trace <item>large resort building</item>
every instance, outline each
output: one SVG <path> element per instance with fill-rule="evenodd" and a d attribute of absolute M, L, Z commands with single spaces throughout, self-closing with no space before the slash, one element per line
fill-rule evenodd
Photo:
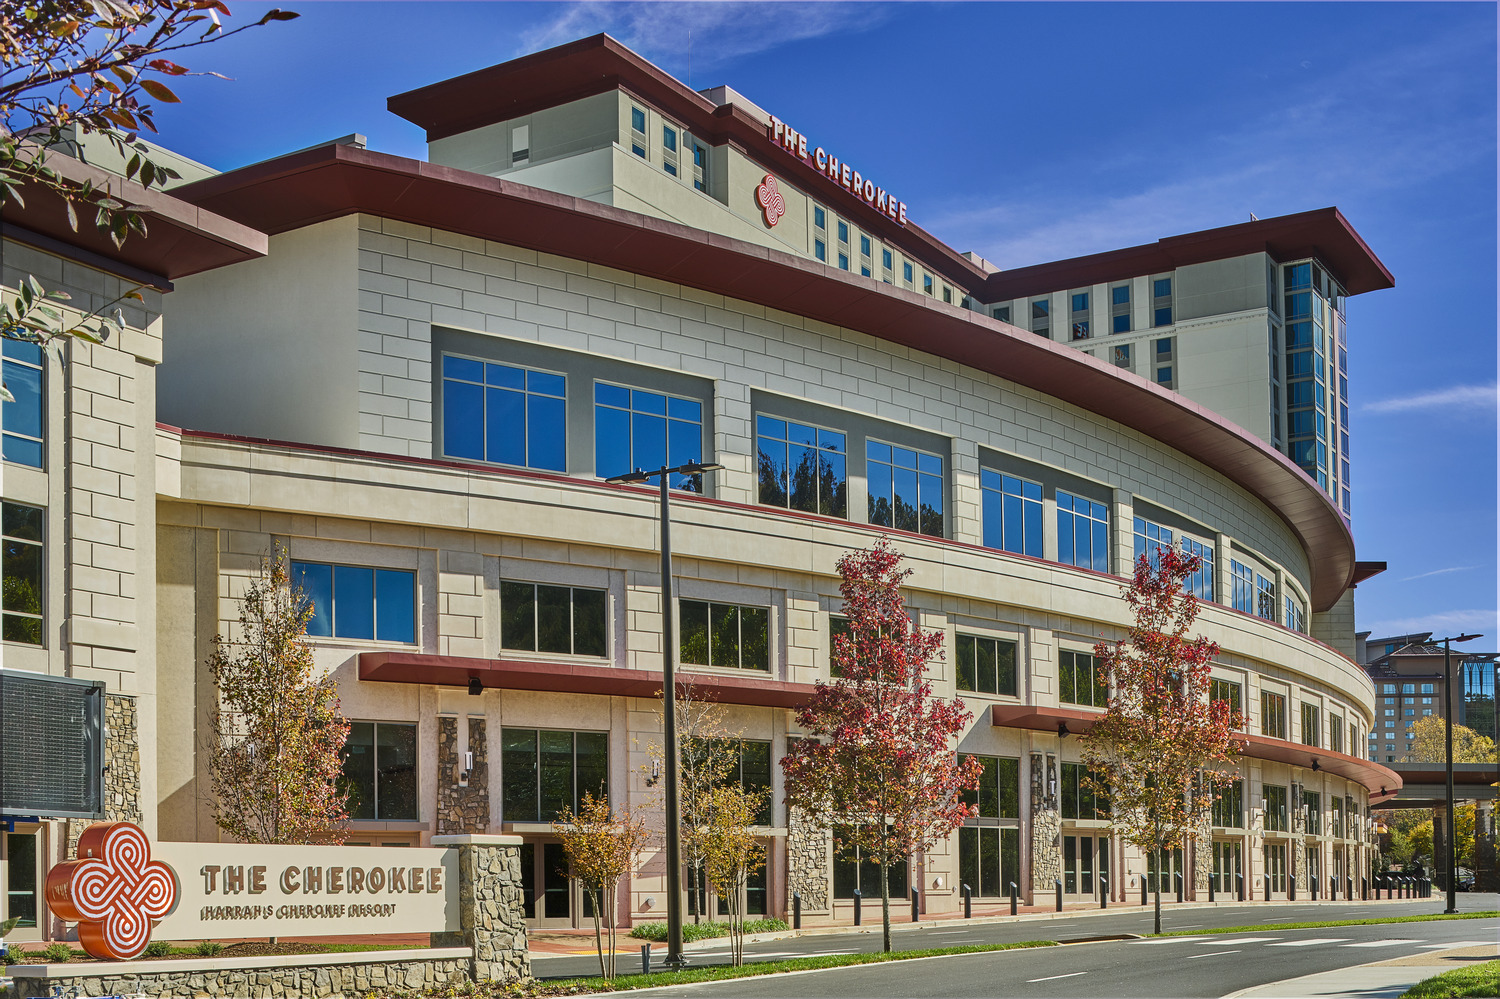
<path fill-rule="evenodd" d="M 170 194 L 194 219 L 222 221 L 252 249 L 176 270 L 128 370 L 97 377 L 6 344 L 6 373 L 29 364 L 42 419 L 15 433 L 6 404 L 6 593 L 21 544 L 46 584 L 28 609 L 6 605 L 5 672 L 100 682 L 139 722 L 139 752 L 112 750 L 137 776 L 103 810 L 128 806 L 160 840 L 216 840 L 207 773 L 208 652 L 239 616 L 238 596 L 278 544 L 316 605 L 310 638 L 350 717 L 351 843 L 419 844 L 443 832 L 507 832 L 525 837 L 532 925 L 571 926 L 584 917 L 550 822 L 586 790 L 649 805 L 664 652 L 744 737 L 739 779 L 773 793 L 759 827 L 769 861 L 747 888 L 749 911 L 783 915 L 798 892 L 806 919 L 843 920 L 877 875 L 786 812 L 779 760 L 798 733 L 793 710 L 829 672 L 830 641 L 840 619 L 836 558 L 888 536 L 914 569 L 907 597 L 918 624 L 946 636 L 933 683 L 975 713 L 956 750 L 985 762 L 979 816 L 896 875 L 895 893 L 917 888 L 926 912 L 958 909 L 962 884 L 997 905 L 1015 881 L 1023 898 L 1134 898 L 1144 877 L 1204 899 L 1210 892 L 1280 897 L 1368 872 L 1374 856 L 1369 809 L 1401 786 L 1393 770 L 1363 757 L 1375 730 L 1375 688 L 1355 659 L 1353 586 L 1380 566 L 1357 561 L 1351 534 L 1345 316 L 1349 297 L 1393 286 L 1392 277 L 1336 208 L 1241 224 L 1009 272 L 949 248 L 911 221 L 901 192 L 726 87 L 697 93 L 602 35 L 394 97 L 390 109 L 428 131 L 428 162 L 377 153 L 355 137 L 187 183 Z M 1246 715 L 1239 772 L 1198 839 L 1172 856 L 1148 859 L 1121 842 L 1082 783 L 1076 738 L 1101 711 L 1092 649 L 1131 623 L 1122 588 L 1137 556 L 1174 542 L 1201 556 L 1199 631 L 1220 645 L 1212 689 Z M 8 808 L 9 906 L 20 912 L 85 815 Z M 663 637 L 657 493 L 605 478 L 700 458 L 724 469 L 671 483 L 677 634 Z M 619 902 L 625 920 L 662 918 L 665 862 L 653 848 Z M 62 253 L 54 239 L 7 223 L 6 287 L 40 265 L 10 252 Z M 124 386 L 116 432 L 68 400 Z M 101 252 L 66 267 L 118 279 L 126 258 Z M 135 562 L 106 574 L 102 523 Z M 130 433 L 128 468 L 96 438 Z M 59 483 L 69 433 L 80 456 Z"/>

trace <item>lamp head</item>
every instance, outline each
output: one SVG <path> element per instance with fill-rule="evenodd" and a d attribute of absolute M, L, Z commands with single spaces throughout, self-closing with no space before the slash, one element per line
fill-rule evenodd
<path fill-rule="evenodd" d="M 1067 726 L 1067 722 L 1065 720 L 1059 721 L 1057 731 L 1059 739 L 1066 738 L 1070 733 Z"/>
<path fill-rule="evenodd" d="M 469 678 L 468 685 L 468 693 L 472 696 L 478 696 L 482 694 L 483 690 L 483 684 L 479 677 L 475 676 Z"/>

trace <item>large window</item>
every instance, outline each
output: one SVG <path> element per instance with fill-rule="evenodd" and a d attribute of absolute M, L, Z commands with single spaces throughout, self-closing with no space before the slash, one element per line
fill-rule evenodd
<path fill-rule="evenodd" d="M 1147 557 L 1153 568 L 1158 568 L 1162 550 L 1173 548 L 1174 534 L 1172 530 L 1140 517 L 1134 517 L 1133 521 L 1134 539 L 1134 560 L 1138 563 L 1143 556 Z"/>
<path fill-rule="evenodd" d="M 297 561 L 292 562 L 292 578 L 314 610 L 306 628 L 309 636 L 372 640 L 410 644 L 415 642 L 415 573 L 411 571 Z"/>
<path fill-rule="evenodd" d="M 1313 746 L 1321 746 L 1320 729 L 1321 710 L 1316 704 L 1305 703 L 1301 704 L 1301 717 L 1302 729 L 1301 736 L 1303 744 Z"/>
<path fill-rule="evenodd" d="M 866 445 L 869 498 L 868 520 L 869 524 L 940 537 L 944 537 L 944 497 L 943 460 L 940 456 L 869 439 Z"/>
<path fill-rule="evenodd" d="M 763 415 L 757 415 L 757 456 L 760 503 L 841 518 L 847 517 L 846 436 L 840 432 Z"/>
<path fill-rule="evenodd" d="M 1040 484 L 988 469 L 981 469 L 983 532 L 983 542 L 986 547 L 1037 557 L 1043 557 L 1043 521 L 1042 488 Z"/>
<path fill-rule="evenodd" d="M 1265 805 L 1265 830 L 1270 831 L 1280 831 L 1284 832 L 1288 830 L 1288 789 L 1284 786 L 1264 785 L 1263 790 Z"/>
<path fill-rule="evenodd" d="M 1059 652 L 1059 701 L 1085 706 L 1103 708 L 1107 706 L 1108 688 L 1108 679 L 1092 654 L 1064 650 Z"/>
<path fill-rule="evenodd" d="M 679 603 L 680 662 L 690 664 L 768 671 L 770 667 L 769 654 L 769 610 L 763 607 L 741 606 L 682 599 Z"/>
<path fill-rule="evenodd" d="M 1242 711 L 1241 690 L 1241 684 L 1228 680 L 1216 678 L 1210 678 L 1210 701 L 1225 701 L 1232 712 L 1238 713 Z"/>
<path fill-rule="evenodd" d="M 607 794 L 608 762 L 608 734 L 603 732 L 575 732 L 506 727 L 502 731 L 502 819 L 511 822 L 548 822 L 556 820 L 563 811 L 571 809 L 575 815 L 581 808 L 582 795 L 587 792 L 598 798 Z"/>
<path fill-rule="evenodd" d="M 1060 562 L 1105 573 L 1109 572 L 1108 515 L 1104 505 L 1058 489 L 1057 495 L 1058 548 Z"/>
<path fill-rule="evenodd" d="M 14 400 L 3 402 L 3 417 L 0 422 L 3 427 L 3 457 L 5 461 L 42 468 L 44 456 L 44 391 L 43 352 L 39 344 L 9 339 L 3 339 L 3 381 Z"/>
<path fill-rule="evenodd" d="M 1091 774 L 1087 767 L 1077 763 L 1061 763 L 1060 805 L 1062 818 L 1077 820 L 1107 820 L 1109 816 L 1109 805 L 1107 795 L 1098 793 L 1089 786 L 1087 779 Z M 1102 783 L 1098 774 L 1091 775 Z"/>
<path fill-rule="evenodd" d="M 1287 883 L 1286 876 L 1286 844 L 1282 843 L 1264 844 L 1263 851 L 1266 876 L 1269 882 L 1269 887 L 1272 892 L 1285 892 Z"/>
<path fill-rule="evenodd" d="M 1212 545 L 1197 541 L 1183 534 L 1180 538 L 1183 549 L 1186 553 L 1199 556 L 1199 569 L 1184 580 L 1184 589 L 1199 599 L 1209 601 L 1214 600 L 1214 550 Z"/>
<path fill-rule="evenodd" d="M 959 872 L 962 884 L 967 884 L 975 895 L 994 898 L 1007 896 L 1009 882 L 1021 883 L 1019 860 L 1019 828 L 972 824 L 961 827 L 959 831 Z"/>
<path fill-rule="evenodd" d="M 1303 790 L 1301 806 L 1303 810 L 1305 831 L 1309 835 L 1321 835 L 1322 830 L 1321 797 L 1320 792 Z"/>
<path fill-rule="evenodd" d="M 1257 616 L 1273 622 L 1277 620 L 1276 590 L 1274 580 L 1257 574 L 1256 579 L 1256 608 L 1255 612 Z"/>
<path fill-rule="evenodd" d="M 960 690 L 1017 696 L 1017 646 L 1014 642 L 958 633 L 956 637 L 957 686 Z"/>
<path fill-rule="evenodd" d="M 1284 695 L 1263 691 L 1261 695 L 1261 734 L 1278 739 L 1286 739 L 1286 699 Z"/>
<path fill-rule="evenodd" d="M 565 377 L 559 374 L 446 354 L 442 359 L 442 387 L 443 453 L 448 456 L 533 468 L 566 471 Z"/>
<path fill-rule="evenodd" d="M 602 479 L 640 469 L 649 471 L 696 461 L 703 457 L 702 402 L 600 382 L 595 384 L 595 473 Z M 702 493 L 702 473 L 693 476 L 673 475 L 672 487 Z"/>
<path fill-rule="evenodd" d="M 1214 788 L 1216 797 L 1211 807 L 1211 822 L 1213 826 L 1229 828 L 1244 828 L 1244 783 L 1241 778 L 1230 782 L 1216 784 Z"/>
<path fill-rule="evenodd" d="M 502 580 L 500 586 L 501 608 L 501 649 L 543 653 L 603 657 L 607 655 L 608 639 L 607 593 L 603 590 Z"/>
<path fill-rule="evenodd" d="M 349 735 L 343 750 L 342 788 L 349 793 L 347 808 L 350 818 L 360 820 L 418 820 L 417 726 L 413 724 L 374 722 L 351 722 Z"/>
<path fill-rule="evenodd" d="M 1231 558 L 1232 592 L 1232 608 L 1252 615 L 1255 611 L 1255 573 L 1251 568 Z"/>
<path fill-rule="evenodd" d="M 834 898 L 851 900 L 858 889 L 863 899 L 880 898 L 880 866 L 865 856 L 853 845 L 839 846 L 847 842 L 848 830 L 835 827 L 834 834 L 836 842 L 833 867 L 834 881 Z M 902 861 L 889 866 L 887 883 L 891 899 L 908 897 L 908 862 Z"/>
<path fill-rule="evenodd" d="M 1284 600 L 1285 606 L 1285 626 L 1293 631 L 1306 632 L 1305 614 L 1301 602 L 1291 595 L 1287 595 Z"/>
<path fill-rule="evenodd" d="M 772 812 L 771 742 L 748 740 L 700 740 L 688 739 L 683 742 L 682 751 L 685 761 L 706 765 L 710 763 L 721 764 L 726 761 L 726 757 L 733 757 L 726 776 L 727 782 L 740 787 L 746 791 L 762 793 L 761 806 L 754 819 L 755 825 L 770 825 Z"/>
<path fill-rule="evenodd" d="M 1019 819 L 1019 759 L 979 755 L 974 757 L 983 767 L 977 790 L 964 790 L 963 795 L 964 803 L 978 807 L 977 818 Z"/>
<path fill-rule="evenodd" d="M 3 506 L 3 581 L 3 641 L 35 645 L 43 645 L 44 556 L 43 509 L 4 501 Z"/>

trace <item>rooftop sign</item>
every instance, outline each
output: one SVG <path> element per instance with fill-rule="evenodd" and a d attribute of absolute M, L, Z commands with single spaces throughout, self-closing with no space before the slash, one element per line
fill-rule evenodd
<path fill-rule="evenodd" d="M 809 150 L 807 137 L 771 115 L 767 136 L 781 148 L 801 160 L 805 165 L 832 180 L 872 207 L 904 227 L 907 221 L 907 206 L 871 180 L 819 147 Z"/>

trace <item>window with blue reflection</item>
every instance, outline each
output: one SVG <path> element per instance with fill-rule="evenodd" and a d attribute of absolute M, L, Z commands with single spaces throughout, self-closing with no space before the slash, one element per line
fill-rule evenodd
<path fill-rule="evenodd" d="M 1255 614 L 1255 573 L 1250 567 L 1232 559 L 1231 564 L 1232 591 L 1231 596 L 1231 604 L 1233 608 L 1248 614 Z"/>
<path fill-rule="evenodd" d="M 1118 305 L 1129 304 L 1130 300 L 1130 286 L 1126 285 L 1116 286 L 1111 289 L 1111 305 Z"/>
<path fill-rule="evenodd" d="M 816 259 L 826 262 L 826 246 L 823 240 L 815 240 L 814 246 Z"/>
<path fill-rule="evenodd" d="M 983 533 L 983 542 L 986 547 L 1043 558 L 1043 523 L 1042 488 L 1040 484 L 988 469 L 981 469 Z"/>
<path fill-rule="evenodd" d="M 821 207 L 814 206 L 814 225 L 818 228 L 826 228 L 826 219 L 825 210 Z"/>
<path fill-rule="evenodd" d="M 1179 539 L 1186 553 L 1199 556 L 1200 562 L 1198 570 L 1184 580 L 1184 589 L 1201 600 L 1214 601 L 1214 550 L 1212 546 L 1195 540 L 1184 535 Z"/>
<path fill-rule="evenodd" d="M 1164 308 L 1158 308 L 1154 310 L 1153 325 L 1157 327 L 1172 325 L 1172 310 L 1169 306 Z"/>
<path fill-rule="evenodd" d="M 604 479 L 638 469 L 653 470 L 701 460 L 703 456 L 702 402 L 599 382 L 595 386 L 595 474 Z M 702 492 L 703 476 L 674 475 L 670 486 L 692 492 Z"/>
<path fill-rule="evenodd" d="M 1160 566 L 1160 554 L 1163 548 L 1172 548 L 1174 540 L 1174 534 L 1172 530 L 1136 516 L 1133 520 L 1134 534 L 1134 557 L 1137 564 L 1143 556 L 1147 557 L 1153 569 Z"/>
<path fill-rule="evenodd" d="M 841 518 L 847 517 L 847 458 L 845 433 L 759 414 L 757 418 L 757 462 L 760 503 Z"/>
<path fill-rule="evenodd" d="M 938 456 L 868 439 L 866 472 L 869 490 L 868 505 L 868 523 L 940 537 L 944 537 L 944 502 L 943 461 Z"/>
<path fill-rule="evenodd" d="M 1105 505 L 1059 490 L 1057 495 L 1058 545 L 1060 562 L 1101 572 L 1109 572 L 1108 547 L 1108 515 Z"/>
<path fill-rule="evenodd" d="M 1112 316 L 1112 333 L 1118 333 L 1129 332 L 1131 329 L 1131 317 L 1127 315 Z"/>
<path fill-rule="evenodd" d="M 1256 579 L 1256 608 L 1255 612 L 1258 617 L 1273 621 L 1277 620 L 1276 591 L 1274 580 L 1257 574 Z"/>
<path fill-rule="evenodd" d="M 1078 293 L 1071 296 L 1071 307 L 1073 312 L 1087 311 L 1089 307 L 1089 293 Z"/>
<path fill-rule="evenodd" d="M 40 468 L 44 458 L 44 428 L 43 351 L 39 344 L 6 339 L 3 343 L 3 382 L 15 401 L 5 401 L 0 422 L 3 426 L 3 460 L 10 462 Z"/>
<path fill-rule="evenodd" d="M 443 395 L 443 452 L 446 456 L 558 471 L 566 471 L 565 375 L 451 355 L 442 356 Z"/>
<path fill-rule="evenodd" d="M 837 222 L 837 233 L 839 242 L 846 243 L 849 241 L 849 230 L 848 225 L 845 221 L 841 220 Z"/>
<path fill-rule="evenodd" d="M 371 640 L 408 644 L 415 643 L 415 573 L 410 571 L 292 561 L 292 582 L 311 605 L 312 613 L 307 626 L 308 636 Z"/>

